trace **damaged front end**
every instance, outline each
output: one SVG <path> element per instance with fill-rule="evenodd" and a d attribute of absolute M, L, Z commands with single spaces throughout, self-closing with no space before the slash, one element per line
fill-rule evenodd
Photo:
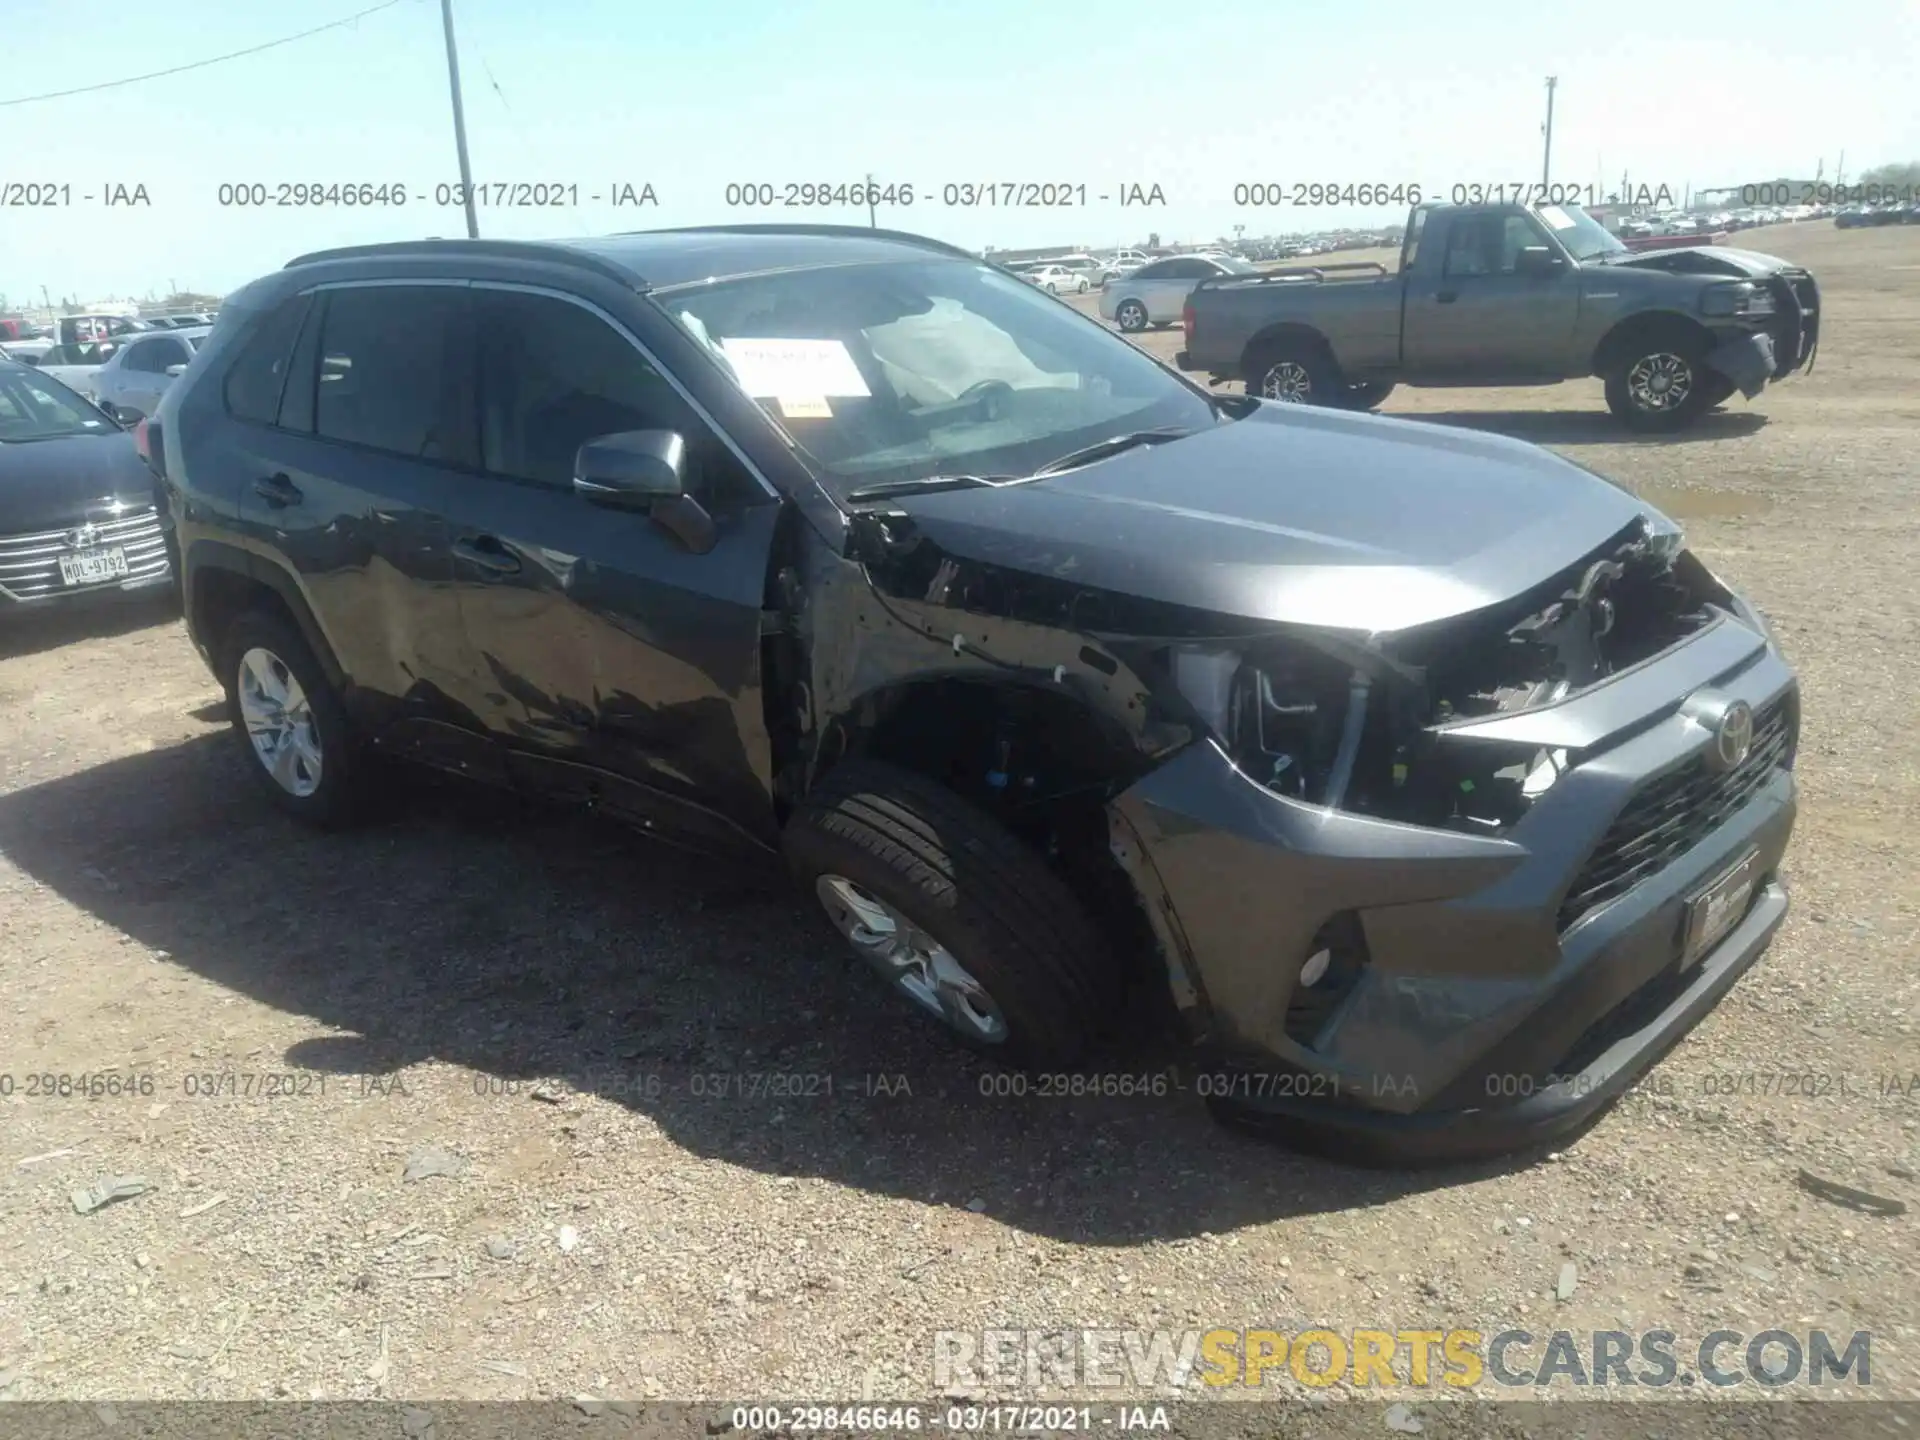
<path fill-rule="evenodd" d="M 1391 1160 L 1496 1151 L 1576 1124 L 1640 1072 L 1755 959 L 1785 912 L 1774 874 L 1794 816 L 1790 769 L 1798 719 L 1794 682 L 1755 614 L 1715 579 L 1669 528 L 1641 518 L 1549 581 L 1501 606 L 1364 641 L 1322 632 L 1275 632 L 1238 643 L 1165 646 L 1159 671 L 1212 735 L 1144 778 L 1111 805 L 1113 848 L 1143 896 L 1198 1040 L 1229 1077 L 1222 1107 L 1255 1124 L 1279 1123 L 1295 1141 Z M 1733 865 L 1751 881 L 1736 924 L 1712 952 L 1688 948 L 1702 888 Z M 1708 751 L 1709 719 L 1734 708 L 1754 716 L 1751 746 L 1729 764 Z"/>
<path fill-rule="evenodd" d="M 1165 673 L 1244 774 L 1279 796 L 1330 809 L 1472 834 L 1496 835 L 1523 816 L 1529 804 L 1578 758 L 1564 750 L 1480 740 L 1476 722 L 1556 704 L 1683 641 L 1706 626 L 1731 597 L 1669 531 L 1639 519 L 1571 569 L 1494 609 L 1363 642 L 1324 632 L 1276 633 L 1236 646 L 1181 646 L 1166 653 Z"/>

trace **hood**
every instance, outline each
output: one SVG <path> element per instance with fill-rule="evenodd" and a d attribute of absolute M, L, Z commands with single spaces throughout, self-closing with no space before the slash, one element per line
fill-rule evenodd
<path fill-rule="evenodd" d="M 1459 615 L 1514 597 L 1582 558 L 1643 514 L 1658 514 L 1622 488 L 1536 446 L 1486 433 L 1316 408 L 1266 403 L 1250 416 L 1171 443 L 1137 449 L 1069 473 L 1003 488 L 936 492 L 887 501 L 912 517 L 919 533 L 952 555 L 1095 588 L 1258 621 L 1382 633 Z"/>
<path fill-rule="evenodd" d="M 1725 275 L 1737 278 L 1763 279 L 1795 267 L 1779 257 L 1733 247 L 1707 245 L 1644 251 L 1608 260 L 1609 268 L 1628 268 L 1664 270 L 1680 273 Z"/>
<path fill-rule="evenodd" d="M 154 505 L 154 478 L 135 450 L 131 434 L 117 430 L 99 434 L 24 443 L 0 443 L 0 535 L 29 533 L 105 517 L 106 510 L 116 499 L 129 507 Z"/>

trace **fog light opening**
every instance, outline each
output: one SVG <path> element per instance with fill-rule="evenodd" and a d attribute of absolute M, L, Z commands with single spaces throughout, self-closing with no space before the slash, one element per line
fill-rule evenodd
<path fill-rule="evenodd" d="M 1328 919 L 1315 933 L 1307 946 L 1290 997 L 1284 1026 L 1287 1037 L 1306 1049 L 1316 1049 L 1329 1022 L 1334 1019 L 1370 960 L 1358 915 L 1348 910 Z"/>

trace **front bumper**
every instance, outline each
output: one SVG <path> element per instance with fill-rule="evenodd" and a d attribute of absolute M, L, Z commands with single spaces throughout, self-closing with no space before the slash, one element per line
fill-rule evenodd
<path fill-rule="evenodd" d="M 1756 632 L 1730 617 L 1672 652 L 1556 706 L 1496 720 L 1505 739 L 1573 749 L 1581 758 L 1501 836 L 1435 830 L 1299 805 L 1248 781 L 1211 742 L 1190 747 L 1116 799 L 1109 811 L 1116 854 L 1133 879 L 1168 961 L 1173 992 L 1200 1049 L 1212 1104 L 1222 1116 L 1361 1163 L 1426 1163 L 1499 1153 L 1566 1134 L 1620 1095 L 1708 1010 L 1765 948 L 1787 909 L 1777 872 L 1796 814 L 1792 751 L 1798 692 L 1784 661 Z M 1596 863 L 1653 797 L 1689 795 L 1714 737 L 1675 708 L 1684 697 L 1709 687 L 1778 719 L 1773 749 L 1761 752 L 1724 803 L 1686 830 L 1678 808 L 1658 812 L 1661 862 L 1632 883 L 1593 885 Z M 1705 955 L 1680 968 L 1691 900 L 1749 854 L 1756 883 L 1746 911 Z M 1345 992 L 1301 1030 L 1300 968 L 1335 921 L 1353 924 L 1363 952 Z"/>

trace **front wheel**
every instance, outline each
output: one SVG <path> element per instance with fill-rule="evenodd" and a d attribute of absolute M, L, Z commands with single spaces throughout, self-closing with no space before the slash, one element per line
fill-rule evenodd
<path fill-rule="evenodd" d="M 1681 341 L 1657 342 L 1638 348 L 1605 376 L 1605 395 L 1610 411 L 1630 428 L 1643 433 L 1670 433 L 1685 428 L 1709 407 L 1718 392 L 1696 346 Z"/>
<path fill-rule="evenodd" d="M 1034 850 L 958 795 L 923 776 L 886 764 L 856 759 L 831 771 L 786 826 L 785 850 L 797 878 L 841 934 L 902 1001 L 937 1021 L 960 1043 L 1010 1067 L 1045 1070 L 1070 1067 L 1082 1057 L 1116 1009 L 1122 981 L 1078 899 Z"/>
<path fill-rule="evenodd" d="M 1119 305 L 1116 312 L 1116 322 L 1121 332 L 1131 334 L 1145 331 L 1149 322 L 1149 316 L 1144 304 L 1136 300 L 1126 300 Z"/>

